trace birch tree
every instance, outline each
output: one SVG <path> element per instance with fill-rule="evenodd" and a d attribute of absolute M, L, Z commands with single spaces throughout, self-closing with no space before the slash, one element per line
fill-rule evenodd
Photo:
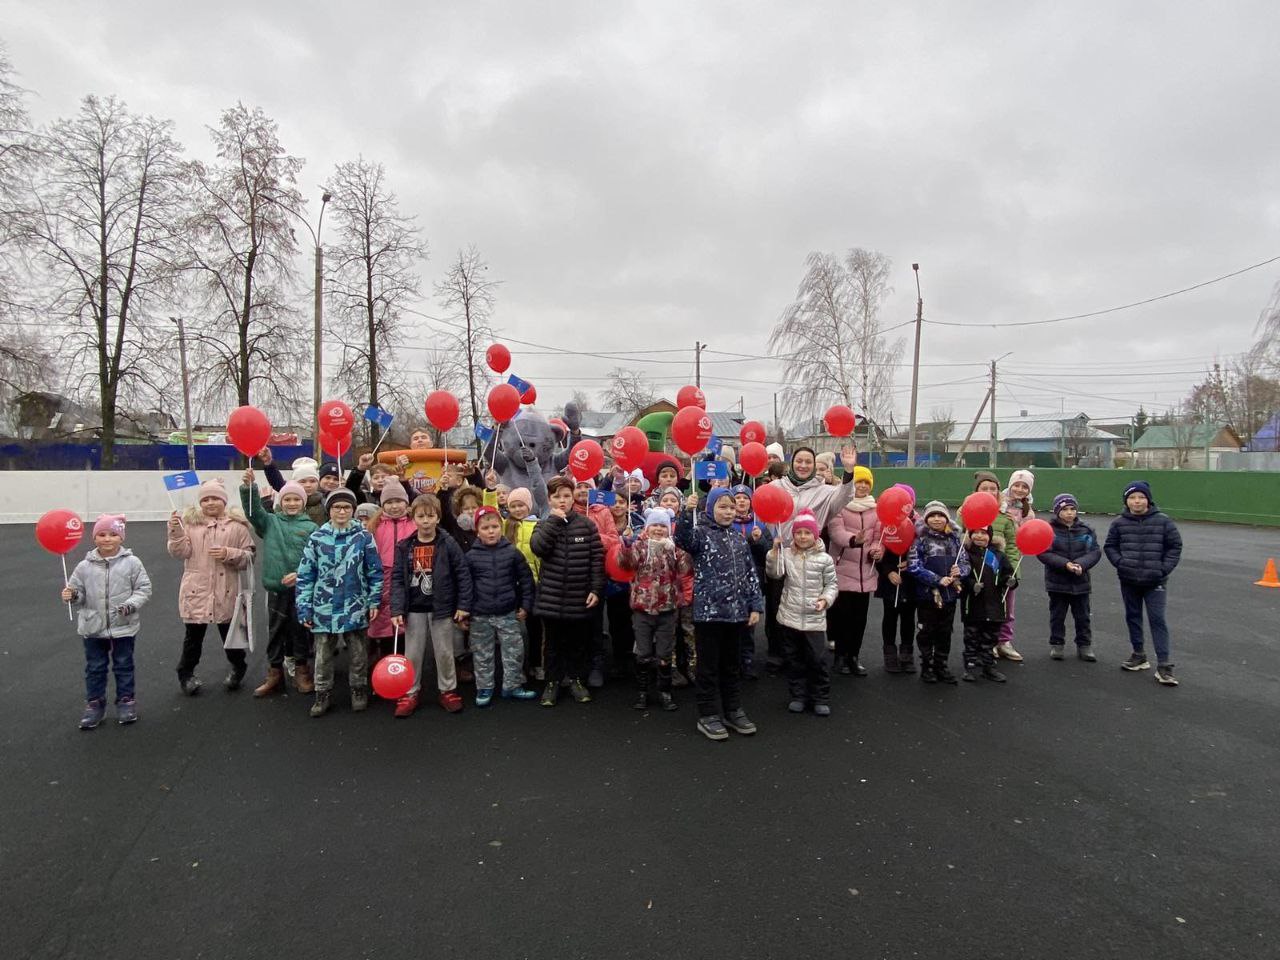
<path fill-rule="evenodd" d="M 489 267 L 473 244 L 458 253 L 443 279 L 435 284 L 434 291 L 441 305 L 461 327 L 452 346 L 464 371 L 473 425 L 481 420 L 479 398 L 483 393 L 488 381 L 485 352 L 494 338 L 490 323 L 496 303 L 496 292 L 502 281 L 492 280 L 488 275 Z"/>

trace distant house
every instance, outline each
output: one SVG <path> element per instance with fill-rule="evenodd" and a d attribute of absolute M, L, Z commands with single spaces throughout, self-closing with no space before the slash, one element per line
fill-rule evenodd
<path fill-rule="evenodd" d="M 1219 424 L 1174 423 L 1170 424 L 1149 425 L 1133 446 L 1134 467 L 1151 469 L 1219 469 L 1220 454 L 1241 452 L 1243 441 L 1230 426 Z"/>
<path fill-rule="evenodd" d="M 1258 430 L 1254 434 L 1248 446 L 1249 452 L 1280 452 L 1280 412 L 1272 417 Z"/>
<path fill-rule="evenodd" d="M 996 446 L 998 463 L 1008 466 L 1114 467 L 1116 449 L 1124 442 L 1124 438 L 1094 425 L 1085 412 L 1047 416 L 1008 418 L 996 421 Z M 991 421 L 984 417 L 974 427 L 972 436 L 965 442 L 971 424 L 957 423 L 945 440 L 941 439 L 945 424 L 918 424 L 916 435 L 917 458 L 921 458 L 929 452 L 931 432 L 935 439 L 935 455 L 942 465 L 950 465 L 963 450 L 965 466 L 983 466 L 988 462 L 991 448 Z M 894 449 L 906 449 L 906 432 L 890 441 Z"/>

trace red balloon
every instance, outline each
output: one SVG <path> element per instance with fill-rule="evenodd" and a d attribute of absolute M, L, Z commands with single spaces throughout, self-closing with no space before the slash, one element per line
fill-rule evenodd
<path fill-rule="evenodd" d="M 903 555 L 911 548 L 916 536 L 915 527 L 908 519 L 904 518 L 897 525 L 884 526 L 883 544 L 893 553 L 899 556 Z"/>
<path fill-rule="evenodd" d="M 335 437 L 347 436 L 351 433 L 355 422 L 353 413 L 350 408 L 345 402 L 338 400 L 324 401 L 321 406 L 318 421 L 321 430 Z"/>
<path fill-rule="evenodd" d="M 692 456 L 705 448 L 712 433 L 712 424 L 710 416 L 700 406 L 685 406 L 677 412 L 671 424 L 671 434 L 677 447 L 686 454 Z"/>
<path fill-rule="evenodd" d="M 458 400 L 452 393 L 442 390 L 436 390 L 428 395 L 425 402 L 425 413 L 428 420 L 437 430 L 444 432 L 451 430 L 457 423 L 460 413 Z"/>
<path fill-rule="evenodd" d="M 764 426 L 761 422 L 752 420 L 744 423 L 740 430 L 740 440 L 742 444 L 757 443 L 762 445 L 766 442 L 767 436 L 766 430 Z"/>
<path fill-rule="evenodd" d="M 85 532 L 82 520 L 75 512 L 68 510 L 51 510 L 42 515 L 37 522 L 35 531 L 36 539 L 45 550 L 57 555 L 64 555 L 76 547 Z"/>
<path fill-rule="evenodd" d="M 232 411 L 228 418 L 226 431 L 228 439 L 237 450 L 246 456 L 253 456 L 266 447 L 272 432 L 270 421 L 262 411 L 252 406 L 241 406 Z"/>
<path fill-rule="evenodd" d="M 489 367 L 497 373 L 502 374 L 509 368 L 511 361 L 511 353 L 503 344 L 495 343 L 486 350 L 486 360 Z"/>
<path fill-rule="evenodd" d="M 489 412 L 498 423 L 505 423 L 511 420 L 519 410 L 520 404 L 520 396 L 516 388 L 508 383 L 495 386 L 490 392 L 487 401 Z"/>
<path fill-rule="evenodd" d="M 677 409 L 682 409 L 693 406 L 705 410 L 706 406 L 706 400 L 704 392 L 698 387 L 694 385 L 687 385 L 680 388 L 677 394 Z"/>
<path fill-rule="evenodd" d="M 1053 544 L 1054 532 L 1049 523 L 1041 519 L 1035 518 L 1023 522 L 1017 532 L 1015 539 L 1018 549 L 1025 555 L 1036 556 L 1048 549 Z"/>
<path fill-rule="evenodd" d="M 768 456 L 763 444 L 757 441 L 749 441 L 743 445 L 738 455 L 739 463 L 746 474 L 750 476 L 758 476 L 764 473 L 768 466 Z"/>
<path fill-rule="evenodd" d="M 340 457 L 350 450 L 352 441 L 351 434 L 339 437 L 322 430 L 318 431 L 320 446 L 323 451 L 336 457 Z"/>
<path fill-rule="evenodd" d="M 521 403 L 524 405 L 531 405 L 535 403 L 537 399 L 536 387 L 531 384 L 527 390 L 521 395 Z"/>
<path fill-rule="evenodd" d="M 616 544 L 607 551 L 605 558 L 605 567 L 608 577 L 614 581 L 628 583 L 634 580 L 637 572 L 633 569 L 627 569 L 621 566 L 619 560 L 620 545 Z"/>
<path fill-rule="evenodd" d="M 569 468 L 575 479 L 579 481 L 590 479 L 598 474 L 604 463 L 604 452 L 596 440 L 584 439 L 575 444 L 571 449 L 569 455 Z"/>
<path fill-rule="evenodd" d="M 990 525 L 996 518 L 999 512 L 999 505 L 996 499 L 992 494 L 985 492 L 975 492 L 966 497 L 961 506 L 959 512 L 966 530 L 982 529 Z"/>
<path fill-rule="evenodd" d="M 382 699 L 393 700 L 405 696 L 413 686 L 415 673 L 412 663 L 406 656 L 395 654 L 381 658 L 372 670 L 371 682 L 374 690 Z"/>
<path fill-rule="evenodd" d="M 898 524 L 909 515 L 911 507 L 911 496 L 903 489 L 899 487 L 891 487 L 883 492 L 877 500 L 876 505 L 877 516 L 886 527 Z"/>
<path fill-rule="evenodd" d="M 621 429 L 611 439 L 609 445 L 609 453 L 620 468 L 628 472 L 639 468 L 648 452 L 648 441 L 643 431 L 633 425 Z"/>
<path fill-rule="evenodd" d="M 848 436 L 852 434 L 856 426 L 856 416 L 848 406 L 842 405 L 834 405 L 827 410 L 824 419 L 828 432 L 834 436 Z"/>
<path fill-rule="evenodd" d="M 782 523 L 790 520 L 795 510 L 795 501 L 791 494 L 775 481 L 764 485 L 755 490 L 752 501 L 753 509 L 758 519 L 766 523 Z"/>

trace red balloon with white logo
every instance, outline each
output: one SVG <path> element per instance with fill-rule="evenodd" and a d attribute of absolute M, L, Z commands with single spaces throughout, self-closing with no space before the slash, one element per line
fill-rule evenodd
<path fill-rule="evenodd" d="M 384 699 L 395 700 L 406 695 L 413 685 L 415 676 L 412 662 L 404 656 L 396 654 L 381 658 L 372 670 L 371 683 L 375 692 Z"/>
<path fill-rule="evenodd" d="M 598 474 L 604 463 L 604 452 L 596 440 L 584 439 L 575 444 L 569 452 L 569 469 L 576 480 L 580 482 L 593 478 Z"/>
<path fill-rule="evenodd" d="M 896 524 L 883 527 L 883 543 L 886 548 L 898 556 L 904 555 L 911 547 L 914 542 L 916 535 L 914 524 L 905 518 Z"/>
<path fill-rule="evenodd" d="M 643 431 L 633 425 L 621 429 L 610 439 L 609 452 L 617 465 L 625 471 L 629 472 L 641 466 L 648 451 L 648 441 Z"/>
<path fill-rule="evenodd" d="M 36 539 L 44 549 L 56 555 L 64 555 L 76 547 L 81 540 L 84 532 L 84 524 L 78 514 L 69 510 L 51 510 L 42 515 L 37 522 L 35 532 Z"/>
<path fill-rule="evenodd" d="M 768 457 L 766 449 L 760 442 L 752 441 L 744 444 L 738 454 L 738 460 L 744 472 L 750 476 L 758 476 L 764 473 L 768 465 Z"/>
<path fill-rule="evenodd" d="M 486 352 L 486 362 L 493 371 L 499 374 L 505 373 L 511 363 L 511 354 L 508 348 L 498 342 L 490 346 Z"/>
<path fill-rule="evenodd" d="M 912 502 L 910 494 L 900 487 L 894 486 L 884 491 L 877 500 L 875 508 L 878 517 L 885 526 L 900 524 L 909 514 Z"/>
<path fill-rule="evenodd" d="M 245 456 L 253 456 L 267 446 L 272 430 L 270 422 L 266 415 L 258 408 L 248 405 L 235 408 L 228 417 L 226 430 L 227 438 L 236 449 Z"/>
<path fill-rule="evenodd" d="M 456 424 L 459 418 L 460 410 L 458 400 L 452 393 L 442 390 L 436 390 L 427 396 L 424 407 L 425 414 L 429 422 L 438 430 L 446 432 L 452 429 Z"/>
<path fill-rule="evenodd" d="M 520 404 L 520 394 L 513 385 L 506 383 L 494 387 L 490 392 L 487 403 L 489 411 L 497 423 L 505 423 L 511 420 L 519 410 Z"/>
<path fill-rule="evenodd" d="M 704 392 L 698 387 L 694 385 L 687 385 L 680 388 L 677 394 L 677 406 L 680 410 L 691 406 L 700 408 L 705 410 L 706 400 Z"/>
<path fill-rule="evenodd" d="M 757 518 L 765 523 L 779 524 L 790 520 L 795 510 L 795 501 L 791 494 L 783 488 L 776 481 L 763 485 L 755 490 L 752 501 L 752 506 Z"/>
<path fill-rule="evenodd" d="M 351 408 L 344 402 L 340 400 L 328 400 L 321 405 L 318 421 L 321 430 L 335 437 L 349 436 L 352 431 L 355 421 Z"/>
<path fill-rule="evenodd" d="M 848 406 L 842 405 L 834 405 L 829 408 L 824 416 L 824 420 L 828 431 L 832 436 L 848 436 L 852 434 L 856 426 L 856 416 Z"/>
<path fill-rule="evenodd" d="M 744 423 L 740 430 L 740 440 L 742 444 L 758 443 L 762 445 L 766 442 L 767 436 L 765 426 L 759 421 L 752 420 Z"/>
<path fill-rule="evenodd" d="M 671 435 L 677 447 L 687 455 L 691 456 L 705 449 L 712 432 L 712 424 L 711 419 L 704 409 L 698 406 L 686 406 L 677 412 L 671 424 Z"/>

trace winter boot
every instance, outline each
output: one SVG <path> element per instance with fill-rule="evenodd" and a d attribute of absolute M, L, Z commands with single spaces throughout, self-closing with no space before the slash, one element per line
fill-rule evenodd
<path fill-rule="evenodd" d="M 935 655 L 933 659 L 933 671 L 938 681 L 947 684 L 957 684 L 958 679 L 949 669 L 947 656 Z"/>
<path fill-rule="evenodd" d="M 633 704 L 634 709 L 642 711 L 648 709 L 648 697 L 652 684 L 653 667 L 648 663 L 637 663 L 636 668 L 637 690 L 636 698 Z"/>
<path fill-rule="evenodd" d="M 233 665 L 230 668 L 224 680 L 224 685 L 227 691 L 232 692 L 239 690 L 242 685 L 243 679 L 247 670 L 247 665 Z"/>
<path fill-rule="evenodd" d="M 295 670 L 295 683 L 298 694 L 309 694 L 315 692 L 314 679 L 312 674 L 310 665 L 304 660 L 299 660 L 296 665 Z"/>
<path fill-rule="evenodd" d="M 369 689 L 366 687 L 353 687 L 350 692 L 351 700 L 351 708 L 353 712 L 360 712 L 366 710 L 368 706 L 369 696 Z"/>
<path fill-rule="evenodd" d="M 100 725 L 105 715 L 105 700 L 95 699 L 87 702 L 82 716 L 79 722 L 79 730 L 92 730 Z"/>
<path fill-rule="evenodd" d="M 671 712 L 678 709 L 678 705 L 674 699 L 673 694 L 669 691 L 659 691 L 659 698 L 661 707 L 664 711 Z"/>
<path fill-rule="evenodd" d="M 979 677 L 981 670 L 977 664 L 965 663 L 963 672 L 961 676 L 962 680 L 968 682 L 975 682 Z"/>
<path fill-rule="evenodd" d="M 982 675 L 987 679 L 998 683 L 1002 683 L 1006 682 L 1006 676 L 992 665 L 984 665 Z"/>
<path fill-rule="evenodd" d="M 913 660 L 913 650 L 910 644 L 905 644 L 899 647 L 898 656 L 902 673 L 909 674 L 915 673 L 916 669 Z"/>
<path fill-rule="evenodd" d="M 266 696 L 278 690 L 282 690 L 284 686 L 284 674 L 282 669 L 277 667 L 270 667 L 262 684 L 255 688 L 253 692 L 254 697 L 258 698 Z"/>
<path fill-rule="evenodd" d="M 329 691 L 320 691 L 315 693 L 315 700 L 312 705 L 309 712 L 311 717 L 316 718 L 321 717 L 331 709 L 331 700 Z"/>
<path fill-rule="evenodd" d="M 883 650 L 885 672 L 893 674 L 897 674 L 902 672 L 902 667 L 896 646 L 886 646 Z"/>

